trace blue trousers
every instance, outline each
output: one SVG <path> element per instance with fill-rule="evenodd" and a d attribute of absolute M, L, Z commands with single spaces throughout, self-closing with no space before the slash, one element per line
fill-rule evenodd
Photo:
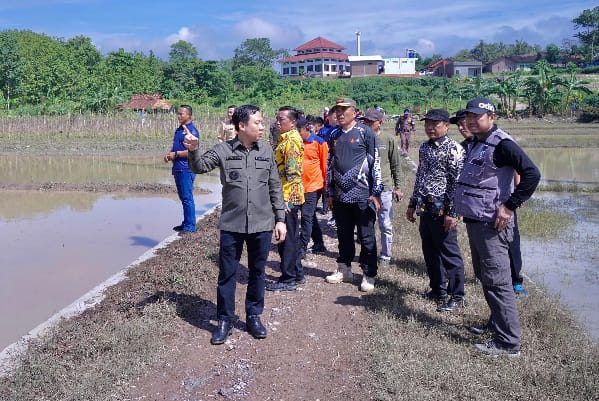
<path fill-rule="evenodd" d="M 259 315 L 263 312 L 264 306 L 265 276 L 265 266 L 271 245 L 272 231 L 253 233 L 238 233 L 227 231 L 220 231 L 219 270 L 217 292 L 217 313 L 218 319 L 231 321 L 235 319 L 235 297 L 237 278 L 237 273 L 244 242 L 247 248 L 249 277 L 247 286 L 245 303 L 246 315 Z"/>
<path fill-rule="evenodd" d="M 183 208 L 183 223 L 182 221 L 183 231 L 196 232 L 196 217 L 195 204 L 193 194 L 193 188 L 195 177 L 194 173 L 187 171 L 175 171 L 173 174 L 179 198 L 181 200 Z"/>

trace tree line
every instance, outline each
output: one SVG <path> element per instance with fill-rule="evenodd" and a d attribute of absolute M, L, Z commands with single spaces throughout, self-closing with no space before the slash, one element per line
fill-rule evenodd
<path fill-rule="evenodd" d="M 348 80 L 332 79 L 282 79 L 272 67 L 274 61 L 288 54 L 284 49 L 273 50 L 267 38 L 246 39 L 234 52 L 234 58 L 217 61 L 199 59 L 196 48 L 189 42 L 180 41 L 171 45 L 168 60 L 164 61 L 152 53 L 128 52 L 121 49 L 102 55 L 88 37 L 78 36 L 66 40 L 24 30 L 0 30 L 0 114 L 38 114 L 113 113 L 118 103 L 125 102 L 135 93 L 157 93 L 174 103 L 183 102 L 222 109 L 229 104 L 253 103 L 261 105 L 277 100 L 277 105 L 292 104 L 315 112 L 341 94 L 355 98 L 362 106 L 377 104 L 392 112 L 411 106 L 458 108 L 468 97 L 495 95 L 504 114 L 513 115 L 525 104 L 527 113 L 538 115 L 550 113 L 568 113 L 573 106 L 599 116 L 599 99 L 578 76 L 580 69 L 572 64 L 561 70 L 551 67 L 547 60 L 541 60 L 531 72 L 518 71 L 474 79 L 460 77 L 450 78 L 414 78 L 368 77 Z M 586 10 L 572 22 L 582 31 L 578 33 L 579 44 L 562 48 L 560 52 L 583 52 L 591 60 L 597 57 L 596 41 L 599 30 L 599 6 L 592 10 Z M 518 40 L 514 45 L 488 44 L 481 41 L 474 49 L 460 52 L 457 56 L 468 54 L 483 60 L 502 54 L 527 53 L 538 48 Z"/>

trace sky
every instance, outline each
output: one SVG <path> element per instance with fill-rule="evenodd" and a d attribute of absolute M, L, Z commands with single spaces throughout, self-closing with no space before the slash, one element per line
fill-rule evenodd
<path fill-rule="evenodd" d="M 314 38 L 320 36 L 346 47 L 345 54 L 357 55 L 357 32 L 360 32 L 360 55 L 380 55 L 386 58 L 405 57 L 407 48 L 415 49 L 423 58 L 438 54 L 448 57 L 455 55 L 460 49 L 472 49 L 480 42 L 513 44 L 517 40 L 523 40 L 532 45 L 562 44 L 564 39 L 574 39 L 575 29 L 571 19 L 578 17 L 584 9 L 591 9 L 597 6 L 596 0 L 549 0 L 453 1 L 442 0 L 418 1 L 392 0 L 331 2 L 308 0 L 293 2 L 276 0 L 252 1 L 224 0 L 179 0 L 175 1 L 137 0 L 0 0 L 0 29 L 28 30 L 66 39 L 81 35 L 91 38 L 94 45 L 104 54 L 122 48 L 127 51 L 151 52 L 167 61 L 171 44 L 183 39 L 192 43 L 198 51 L 198 57 L 204 60 L 217 60 L 232 58 L 235 50 L 248 38 L 269 38 L 273 50 L 284 49 L 295 55 L 293 49 Z"/>

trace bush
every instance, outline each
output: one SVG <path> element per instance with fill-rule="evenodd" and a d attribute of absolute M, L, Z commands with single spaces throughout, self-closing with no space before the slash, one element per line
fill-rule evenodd
<path fill-rule="evenodd" d="M 592 65 L 586 67 L 581 70 L 581 73 L 586 74 L 592 74 L 599 73 L 599 65 Z"/>

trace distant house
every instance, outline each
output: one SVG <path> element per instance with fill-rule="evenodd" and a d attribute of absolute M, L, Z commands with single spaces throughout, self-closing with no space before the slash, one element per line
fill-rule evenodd
<path fill-rule="evenodd" d="M 486 64 L 483 70 L 486 73 L 493 73 L 506 72 L 520 70 L 528 71 L 532 69 L 539 60 L 543 59 L 543 53 L 536 53 L 534 54 L 522 55 L 506 57 L 506 56 L 499 57 Z"/>
<path fill-rule="evenodd" d="M 416 72 L 416 62 L 418 59 L 414 57 L 403 57 L 401 58 L 387 58 L 383 59 L 384 64 L 382 74 L 389 76 L 395 76 L 412 77 L 419 76 Z"/>
<path fill-rule="evenodd" d="M 158 112 L 167 112 L 171 110 L 172 106 L 167 100 L 163 99 L 161 95 L 157 94 L 134 94 L 128 102 L 120 103 L 117 106 L 121 109 L 131 109 L 136 112 L 146 112 L 151 111 L 155 113 Z"/>
<path fill-rule="evenodd" d="M 377 75 L 382 73 L 384 69 L 384 62 L 382 56 L 378 55 L 374 55 L 372 56 L 349 56 L 350 67 L 351 77 L 363 77 Z"/>
<path fill-rule="evenodd" d="M 294 49 L 295 55 L 278 60 L 280 67 L 280 74 L 285 77 L 310 76 L 314 77 L 341 76 L 346 76 L 350 66 L 347 54 L 343 53 L 344 47 L 331 41 L 319 36 L 309 41 Z"/>
<path fill-rule="evenodd" d="M 482 76 L 483 69 L 483 65 L 481 61 L 475 60 L 457 61 L 450 58 L 438 60 L 427 67 L 432 70 L 434 76 L 453 77 L 453 76 L 474 77 L 478 77 Z"/>

